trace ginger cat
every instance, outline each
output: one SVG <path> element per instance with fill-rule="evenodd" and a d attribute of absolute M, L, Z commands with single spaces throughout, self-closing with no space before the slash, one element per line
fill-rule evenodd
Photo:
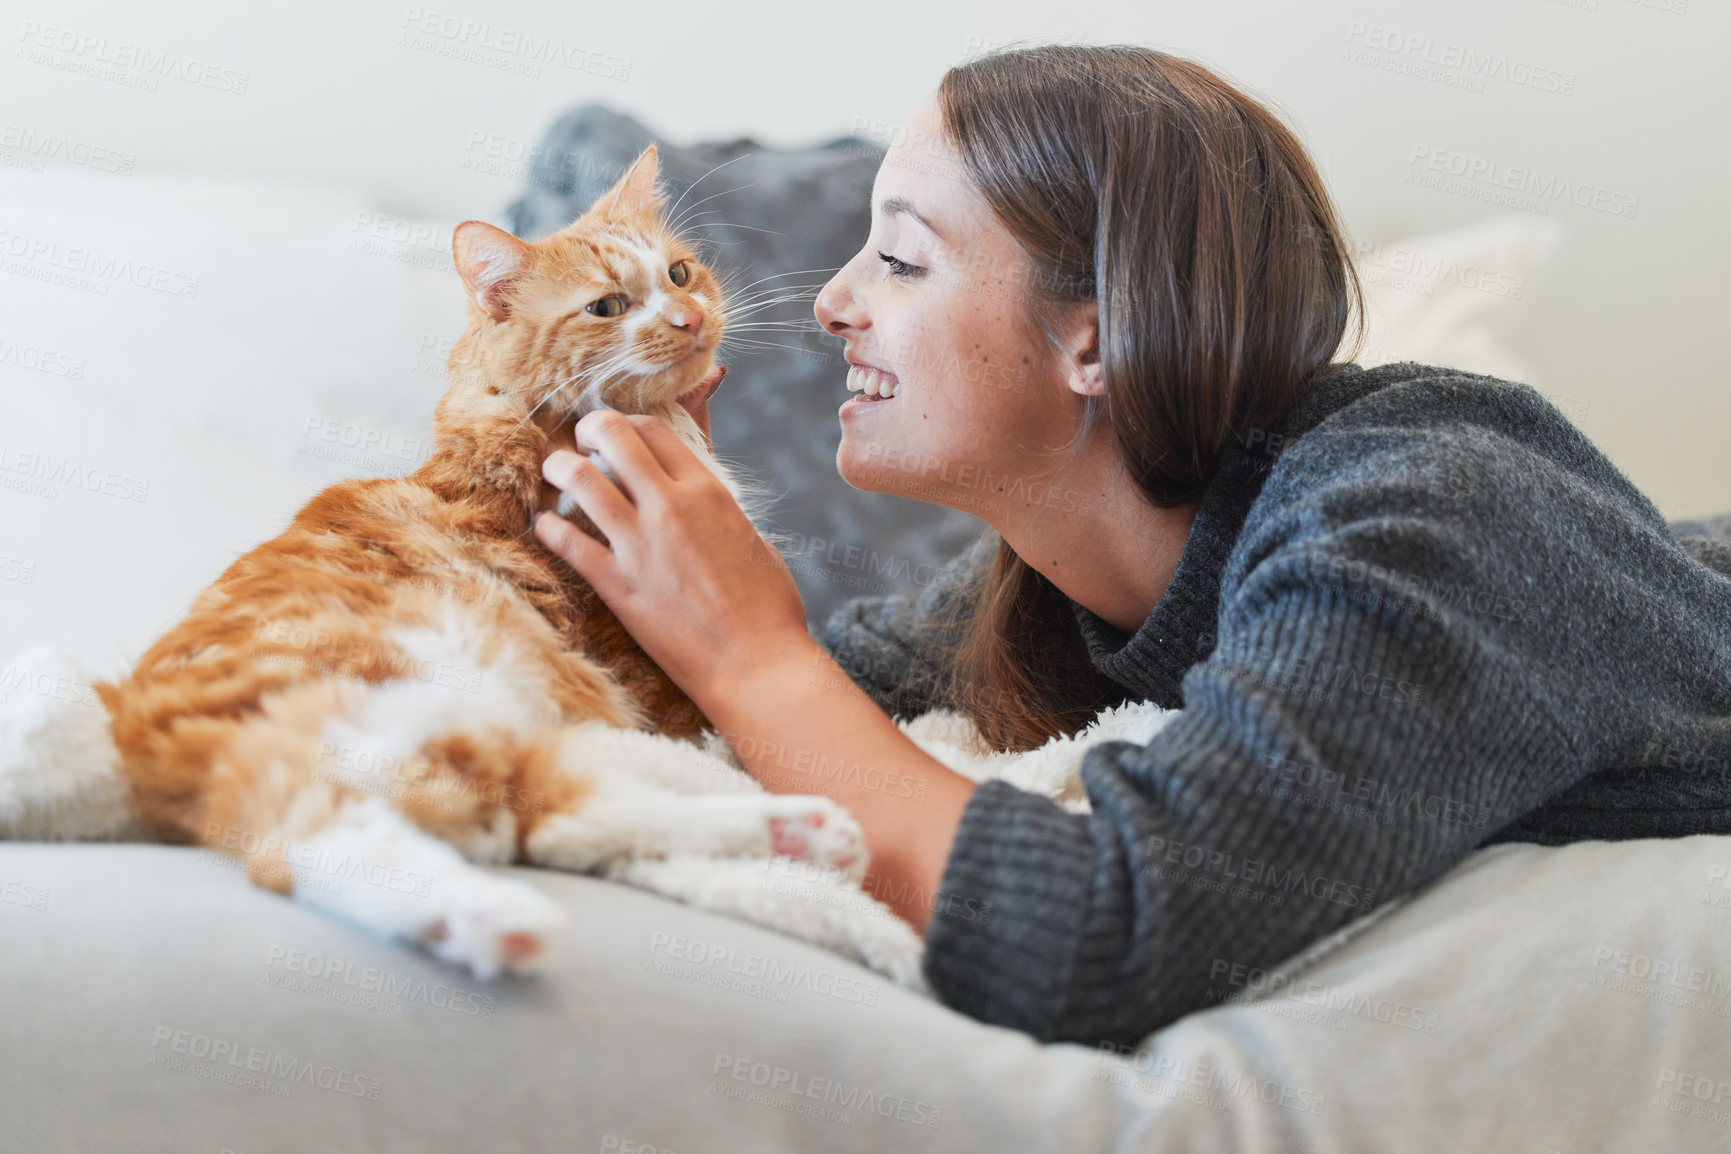
<path fill-rule="evenodd" d="M 338 482 L 308 502 L 284 533 L 240 558 L 195 600 L 186 619 L 152 646 L 123 681 L 97 684 L 137 817 L 155 836 L 235 855 L 255 882 L 382 934 L 415 942 L 483 977 L 533 965 L 562 918 L 534 888 L 471 865 L 522 862 L 631 878 L 632 864 L 680 856 L 683 861 L 791 855 L 858 877 L 865 864 L 859 828 L 826 798 L 770 795 L 696 746 L 652 736 L 698 739 L 706 718 L 637 647 L 585 582 L 534 538 L 529 519 L 556 496 L 539 471 L 579 415 L 598 405 L 664 417 L 725 481 L 688 406 L 708 396 L 725 372 L 712 359 L 726 323 L 720 284 L 662 219 L 653 146 L 594 207 L 560 232 L 533 244 L 472 220 L 454 231 L 455 264 L 469 295 L 468 324 L 450 359 L 451 386 L 435 408 L 435 453 L 408 477 Z"/>

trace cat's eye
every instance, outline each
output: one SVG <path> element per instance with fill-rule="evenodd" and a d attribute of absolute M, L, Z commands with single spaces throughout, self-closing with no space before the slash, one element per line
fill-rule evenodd
<path fill-rule="evenodd" d="M 618 293 L 595 300 L 586 306 L 586 311 L 599 317 L 608 318 L 617 317 L 626 311 L 626 298 Z"/>
<path fill-rule="evenodd" d="M 684 287 L 691 278 L 689 261 L 682 260 L 672 265 L 669 269 L 668 275 L 672 283 L 678 287 Z"/>

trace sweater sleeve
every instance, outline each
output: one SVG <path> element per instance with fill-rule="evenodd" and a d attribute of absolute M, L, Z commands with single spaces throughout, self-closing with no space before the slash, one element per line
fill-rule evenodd
<path fill-rule="evenodd" d="M 990 562 L 997 538 L 988 532 L 937 570 L 917 595 L 854 598 L 839 606 L 827 620 L 821 641 L 850 678 L 890 716 L 913 717 L 934 707 L 959 640 L 960 621 L 950 619 L 956 598 L 967 596 L 973 578 Z"/>
<path fill-rule="evenodd" d="M 1395 517 L 1383 513 L 1320 526 L 1315 519 L 1286 518 L 1248 543 L 1240 579 L 1222 583 L 1218 645 L 1182 677 L 1184 710 L 1145 746 L 1113 741 L 1088 750 L 1081 771 L 1093 812 L 1081 816 L 1000 781 L 980 785 L 964 810 L 927 936 L 925 974 L 944 1002 L 978 1019 L 1023 1030 L 1040 1039 L 1132 1044 L 1157 1028 L 1230 995 L 1248 972 L 1278 963 L 1313 941 L 1439 875 L 1495 830 L 1579 778 L 1581 767 L 1556 721 L 1560 711 L 1525 641 L 1535 627 L 1521 612 L 1532 581 L 1500 539 L 1462 548 L 1459 523 L 1420 515 Z"/>

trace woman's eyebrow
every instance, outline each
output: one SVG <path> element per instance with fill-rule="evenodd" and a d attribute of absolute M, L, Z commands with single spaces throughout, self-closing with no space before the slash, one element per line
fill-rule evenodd
<path fill-rule="evenodd" d="M 944 239 L 941 233 L 925 218 L 917 211 L 909 201 L 900 196 L 890 196 L 880 203 L 880 211 L 886 216 L 905 214 L 911 217 L 940 240 Z"/>

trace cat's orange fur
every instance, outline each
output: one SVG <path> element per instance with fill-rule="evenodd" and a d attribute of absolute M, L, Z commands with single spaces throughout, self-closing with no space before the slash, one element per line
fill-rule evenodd
<path fill-rule="evenodd" d="M 516 668 L 533 671 L 565 722 L 593 720 L 689 738 L 706 723 L 699 710 L 639 649 L 589 587 L 530 532 L 530 517 L 548 502 L 540 467 L 553 446 L 568 443 L 580 384 L 623 411 L 659 411 L 706 379 L 723 326 L 720 287 L 660 218 L 652 147 L 610 193 L 567 229 L 531 245 L 474 221 L 457 228 L 453 249 L 470 297 L 468 325 L 450 357 L 451 385 L 435 411 L 435 452 L 405 478 L 341 481 L 312 498 L 283 533 L 237 560 L 195 600 L 188 617 L 153 645 L 124 680 L 96 685 L 142 816 L 166 840 L 204 844 L 241 857 L 254 881 L 286 893 L 292 884 L 280 851 L 288 837 L 307 837 L 355 792 L 334 780 L 318 737 L 325 724 L 392 679 L 427 675 L 387 634 L 395 626 L 436 628 L 452 604 L 484 623 L 483 666 L 509 645 Z M 525 840 L 546 817 L 582 806 L 585 781 L 553 765 L 556 728 L 527 735 L 500 730 L 445 735 L 425 743 L 390 802 L 423 829 L 459 846 L 506 823 L 521 859 Z M 640 301 L 658 290 L 683 327 L 655 316 L 632 329 L 586 310 L 583 304 L 616 292 Z M 646 244 L 662 265 L 660 284 L 645 284 Z M 684 288 L 668 282 L 667 264 L 690 261 Z M 624 353 L 635 359 L 630 371 L 604 369 Z"/>

